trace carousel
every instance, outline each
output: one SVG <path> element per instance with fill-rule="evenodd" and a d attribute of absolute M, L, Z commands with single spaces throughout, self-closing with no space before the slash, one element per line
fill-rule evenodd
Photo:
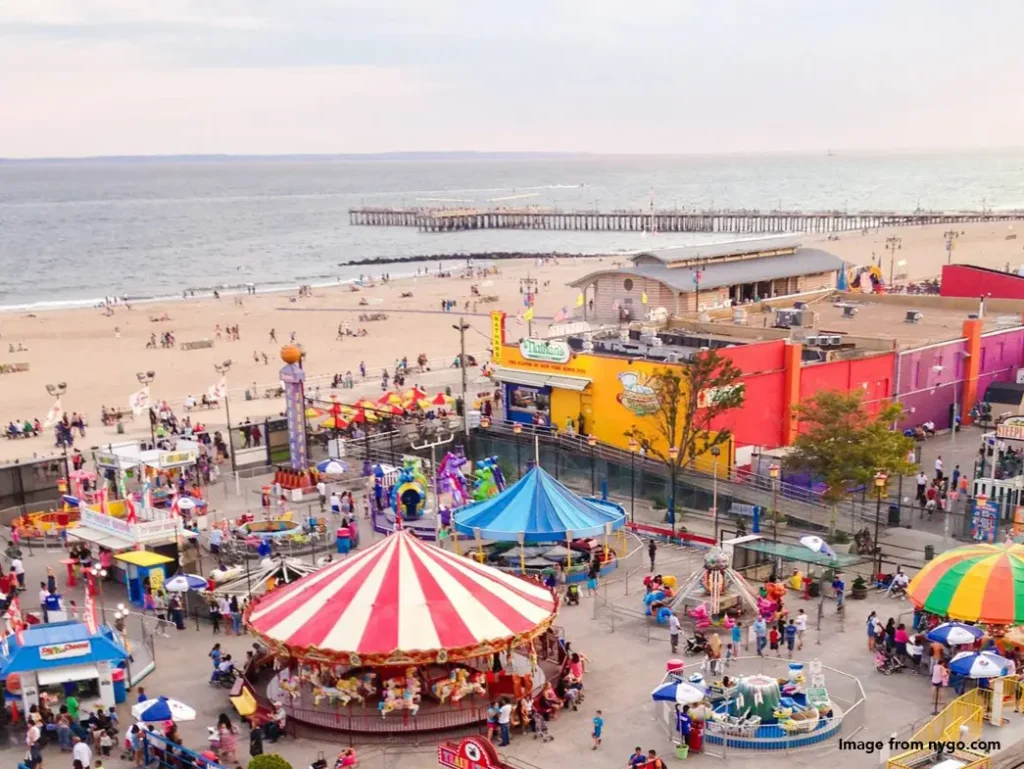
<path fill-rule="evenodd" d="M 461 728 L 484 720 L 488 703 L 499 696 L 533 697 L 558 670 L 557 665 L 545 666 L 543 659 L 556 658 L 559 645 L 553 626 L 559 599 L 543 585 L 445 551 L 423 541 L 403 528 L 369 548 L 254 600 L 244 617 L 249 631 L 270 648 L 275 663 L 272 677 L 253 685 L 265 686 L 269 700 L 281 702 L 292 721 L 338 731 L 393 734 Z"/>

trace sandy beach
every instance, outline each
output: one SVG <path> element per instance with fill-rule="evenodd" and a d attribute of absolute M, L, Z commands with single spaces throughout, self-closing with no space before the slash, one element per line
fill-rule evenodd
<path fill-rule="evenodd" d="M 563 306 L 573 309 L 576 292 L 565 284 L 585 273 L 622 260 L 617 257 L 571 259 L 539 266 L 531 260 L 499 262 L 500 274 L 480 279 L 421 277 L 381 284 L 354 293 L 348 286 L 313 289 L 313 296 L 298 298 L 289 293 L 242 296 L 240 305 L 233 296 L 118 307 L 109 318 L 99 309 L 56 311 L 36 314 L 0 313 L 0 363 L 29 363 L 29 371 L 0 374 L 0 422 L 43 419 L 52 402 L 45 385 L 65 381 L 64 411 L 86 413 L 89 426 L 86 439 L 76 439 L 76 446 L 87 447 L 122 438 L 99 422 L 101 406 L 126 408 L 128 395 L 139 388 L 135 372 L 154 371 L 151 398 L 168 401 L 177 411 L 187 394 L 199 398 L 218 378 L 213 365 L 229 358 L 233 363 L 228 380 L 232 422 L 281 412 L 279 399 L 244 400 L 244 391 L 255 384 L 259 391 L 276 384 L 280 347 L 294 335 L 307 351 L 307 372 L 328 398 L 330 375 L 356 372 L 362 360 L 373 379 L 404 355 L 412 362 L 423 352 L 434 361 L 432 374 L 409 376 L 407 386 L 418 383 L 434 391 L 456 379 L 437 370 L 450 365 L 459 348 L 459 335 L 452 327 L 462 315 L 471 326 L 466 337 L 467 352 L 479 355 L 489 344 L 488 312 L 499 308 L 514 316 L 523 312 L 520 278 L 535 277 L 540 287 L 535 311 L 541 328 Z M 838 241 L 807 236 L 803 244 L 821 247 L 856 265 L 880 257 L 886 277 L 890 268 L 885 239 L 894 235 L 903 239 L 896 261 L 904 260 L 911 281 L 938 275 L 947 258 L 942 226 L 843 234 Z M 1012 232 L 1004 225 L 966 225 L 953 253 L 953 260 L 999 269 L 1024 263 L 1023 241 L 1005 239 Z M 50 430 L 37 438 L 0 441 L 0 461 L 56 454 Z M 151 334 L 173 332 L 176 344 L 172 349 L 146 349 Z M 368 336 L 337 339 L 338 325 L 345 322 L 368 330 Z M 342 399 L 380 391 L 379 381 L 371 381 L 353 391 L 343 391 Z M 148 435 L 148 427 L 143 418 L 127 425 L 127 437 Z M 201 413 L 207 425 L 225 425 L 224 409 Z M 499 297 L 495 302 L 473 304 L 471 286 L 476 283 L 482 295 Z M 180 350 L 181 343 L 212 339 L 212 348 Z M 384 321 L 359 322 L 359 314 L 387 312 Z M 527 326 L 510 318 L 509 335 L 525 334 Z M 238 324 L 241 341 L 228 341 L 224 328 Z M 442 299 L 455 299 L 457 306 L 451 313 L 441 312 Z M 552 250 L 558 250 L 557 237 L 552 237 Z M 26 351 L 8 352 L 11 344 Z M 166 313 L 170 320 L 152 322 Z M 646 243 L 657 249 L 656 237 Z M 215 338 L 218 324 L 223 338 Z"/>

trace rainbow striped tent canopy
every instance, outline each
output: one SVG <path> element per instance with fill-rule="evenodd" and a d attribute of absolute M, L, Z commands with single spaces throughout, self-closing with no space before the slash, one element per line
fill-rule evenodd
<path fill-rule="evenodd" d="M 974 544 L 957 548 L 940 554 L 917 574 L 909 584 L 907 595 L 917 608 L 946 618 L 992 625 L 1012 626 L 1024 624 L 1024 545 Z"/>

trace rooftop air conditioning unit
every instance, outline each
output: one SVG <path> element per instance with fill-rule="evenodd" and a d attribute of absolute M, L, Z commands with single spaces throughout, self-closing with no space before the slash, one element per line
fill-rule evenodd
<path fill-rule="evenodd" d="M 841 335 L 832 335 L 829 342 L 831 346 L 841 346 L 843 342 L 843 339 Z"/>
<path fill-rule="evenodd" d="M 794 308 L 798 310 L 803 310 L 807 308 L 807 302 L 801 301 L 796 301 L 794 304 Z"/>
<path fill-rule="evenodd" d="M 804 344 L 808 346 L 816 346 L 820 344 L 819 337 L 815 336 L 807 336 L 803 341 Z"/>

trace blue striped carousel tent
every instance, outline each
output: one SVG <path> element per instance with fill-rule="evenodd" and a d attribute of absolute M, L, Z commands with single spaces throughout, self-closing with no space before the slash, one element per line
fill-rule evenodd
<path fill-rule="evenodd" d="M 498 541 L 520 541 L 520 535 L 524 543 L 565 541 L 571 533 L 571 538 L 592 537 L 623 528 L 627 517 L 623 507 L 609 501 L 579 497 L 539 467 L 534 467 L 516 483 L 494 497 L 475 503 L 455 512 L 453 519 L 456 532 L 473 537 L 479 529 L 480 538 Z"/>

